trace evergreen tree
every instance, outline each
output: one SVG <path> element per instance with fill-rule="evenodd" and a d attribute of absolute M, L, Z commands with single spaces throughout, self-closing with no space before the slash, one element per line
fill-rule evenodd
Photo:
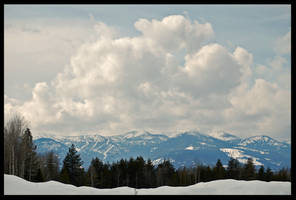
<path fill-rule="evenodd" d="M 109 163 L 105 163 L 107 164 L 103 164 L 102 170 L 101 172 L 102 180 L 102 184 L 103 188 L 110 188 L 112 187 L 111 172 L 111 167 Z"/>
<path fill-rule="evenodd" d="M 86 174 L 86 186 L 96 187 L 94 185 L 95 171 L 93 166 L 91 165 L 90 165 Z"/>
<path fill-rule="evenodd" d="M 83 171 L 82 167 L 83 161 L 82 162 L 80 156 L 77 152 L 75 148 L 74 144 L 72 144 L 64 160 L 63 161 L 63 168 L 67 169 L 67 171 L 69 174 L 70 181 L 73 185 L 78 186 L 80 186 L 82 181 L 81 178 Z"/>
<path fill-rule="evenodd" d="M 273 173 L 271 169 L 268 167 L 265 174 L 265 181 L 271 181 L 273 177 Z"/>
<path fill-rule="evenodd" d="M 218 159 L 216 165 L 213 169 L 213 178 L 217 179 L 221 179 L 225 178 L 225 170 L 220 159 Z"/>
<path fill-rule="evenodd" d="M 144 178 L 145 178 L 144 176 L 144 172 L 145 162 L 143 158 L 144 157 L 138 156 L 140 157 L 137 157 L 135 161 L 136 173 L 136 188 L 140 188 L 144 186 L 145 181 Z"/>
<path fill-rule="evenodd" d="M 57 155 L 52 151 L 51 151 L 43 155 L 43 162 L 44 170 L 43 168 L 44 176 L 45 180 L 49 181 L 50 180 L 58 180 L 59 174 L 59 160 Z"/>
<path fill-rule="evenodd" d="M 226 171 L 227 177 L 228 178 L 234 179 L 238 180 L 240 177 L 240 164 L 238 160 L 233 158 L 231 158 L 228 163 L 227 172 Z"/>
<path fill-rule="evenodd" d="M 151 159 L 148 159 L 147 164 L 146 162 L 144 170 L 145 182 L 145 187 L 148 187 L 149 188 L 155 185 L 155 178 L 154 167 L 152 163 Z"/>
<path fill-rule="evenodd" d="M 288 170 L 287 168 L 283 168 L 279 170 L 275 175 L 275 180 L 280 181 L 287 181 L 289 180 L 288 175 Z"/>
<path fill-rule="evenodd" d="M 244 180 L 254 180 L 256 178 L 255 174 L 256 172 L 254 164 L 252 158 L 248 158 L 247 162 L 244 166 L 243 170 L 242 177 Z"/>
<path fill-rule="evenodd" d="M 187 184 L 187 179 L 188 181 L 187 175 L 187 171 L 186 167 L 182 167 L 184 168 L 179 168 L 177 171 L 178 181 L 178 185 L 182 186 L 186 186 Z"/>
<path fill-rule="evenodd" d="M 169 160 L 165 160 L 155 168 L 149 158 L 147 162 L 141 157 L 137 157 L 136 159 L 130 158 L 129 161 L 122 159 L 118 162 L 110 164 L 109 163 L 105 164 L 97 158 L 93 159 L 87 173 L 88 180 L 87 185 L 103 188 L 112 188 L 120 186 L 127 186 L 135 188 L 152 188 L 166 185 L 175 186 L 186 186 L 194 184 L 197 182 L 207 182 L 215 179 L 221 177 L 226 174 L 224 167 L 219 159 L 214 167 L 199 165 L 194 168 L 185 168 L 187 167 L 179 168 L 176 172 Z M 251 159 L 242 167 L 236 159 L 230 159 L 227 171 L 227 178 L 244 178 L 247 180 L 256 179 L 262 179 L 262 173 L 265 180 L 289 180 L 290 174 L 286 168 L 274 173 L 268 168 L 264 174 L 264 168 L 262 165 L 257 174 Z M 65 167 L 60 174 L 64 174 L 65 180 L 67 180 L 67 171 Z M 224 173 L 220 173 L 224 170 Z"/>
<path fill-rule="evenodd" d="M 194 184 L 195 182 L 195 184 L 199 182 L 200 182 L 201 178 L 201 167 L 203 167 L 199 164 L 200 165 L 196 165 L 198 166 L 196 167 L 194 172 L 195 174 L 194 173 L 195 179 Z"/>
<path fill-rule="evenodd" d="M 24 157 L 23 158 L 22 169 L 22 173 L 25 179 L 31 181 L 33 180 L 35 176 L 37 176 L 38 171 L 40 164 L 39 158 L 36 152 L 37 145 L 34 145 L 31 132 L 29 128 L 27 128 L 24 133 L 22 137 L 22 141 L 21 143 Z"/>
<path fill-rule="evenodd" d="M 207 175 L 206 169 L 207 171 L 207 167 L 203 165 L 199 165 L 198 168 L 198 182 L 205 182 L 207 179 L 208 173 Z"/>
<path fill-rule="evenodd" d="M 209 182 L 207 181 L 212 181 L 213 179 L 213 173 L 211 168 L 209 167 L 211 166 L 207 166 L 205 170 L 205 180 L 203 181 Z"/>
<path fill-rule="evenodd" d="M 103 163 L 100 159 L 96 158 L 94 159 L 92 159 L 91 164 L 88 170 L 89 172 L 90 179 L 90 183 L 92 187 L 101 188 L 103 188 Z"/>
<path fill-rule="evenodd" d="M 64 166 L 61 171 L 60 176 L 60 181 L 66 184 L 71 184 L 71 182 L 68 168 Z"/>
<path fill-rule="evenodd" d="M 157 186 L 161 186 L 164 185 L 163 169 L 163 164 L 161 163 L 159 164 L 158 165 L 156 169 L 156 182 Z"/>
<path fill-rule="evenodd" d="M 128 165 L 127 160 L 125 160 L 121 159 L 119 162 L 118 166 L 120 175 L 119 185 L 122 186 L 127 186 L 128 184 L 127 185 L 128 179 L 127 181 L 128 177 Z"/>
<path fill-rule="evenodd" d="M 81 168 L 78 180 L 79 180 L 78 184 L 79 186 L 83 186 L 86 185 L 86 179 L 87 181 L 86 177 L 86 173 L 83 167 L 81 167 Z"/>
<path fill-rule="evenodd" d="M 163 174 L 164 178 L 164 185 L 173 185 L 174 180 L 174 176 L 175 170 L 173 166 L 169 160 L 164 160 L 162 167 Z"/>
<path fill-rule="evenodd" d="M 136 188 L 137 186 L 138 177 L 137 170 L 136 161 L 132 158 L 130 158 L 128 164 L 128 186 L 131 187 Z"/>
<path fill-rule="evenodd" d="M 257 179 L 260 180 L 264 180 L 264 176 L 265 172 L 264 166 L 261 166 L 259 170 L 258 169 Z"/>
<path fill-rule="evenodd" d="M 37 173 L 35 177 L 34 177 L 32 181 L 37 182 L 44 182 L 44 177 L 42 172 L 40 168 L 37 170 Z"/>

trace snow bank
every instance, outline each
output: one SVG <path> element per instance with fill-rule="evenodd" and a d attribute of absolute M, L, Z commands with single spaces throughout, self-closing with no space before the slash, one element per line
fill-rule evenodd
<path fill-rule="evenodd" d="M 98 189 L 90 187 L 83 186 L 81 187 L 77 187 L 69 184 L 65 184 L 55 181 L 51 181 L 39 183 L 35 183 L 27 181 L 19 177 L 11 175 L 6 175 L 5 173 L 4 180 L 4 195 L 107 195 L 114 194 L 119 195 L 130 194 L 134 194 L 134 189 L 127 187 L 120 187 L 112 189 Z"/>
<path fill-rule="evenodd" d="M 112 189 L 99 189 L 88 187 L 79 187 L 54 181 L 52 181 L 41 183 L 33 183 L 12 175 L 8 175 L 4 174 L 4 194 L 7 195 L 135 195 L 135 193 L 138 195 L 291 195 L 291 182 L 275 182 L 251 181 L 242 181 L 227 179 L 229 180 L 220 180 L 196 184 L 191 186 L 183 187 L 172 187 L 166 186 L 150 189 L 137 189 L 136 192 L 134 188 L 126 187 L 120 187 Z"/>
<path fill-rule="evenodd" d="M 203 182 L 193 185 L 185 187 L 173 187 L 165 186 L 153 189 L 142 189 L 138 190 L 138 195 L 153 194 L 160 195 L 164 194 L 171 195 L 291 195 L 291 182 L 275 182 L 253 181 L 241 181 L 228 179 L 226 180 L 219 180 L 208 182 Z"/>

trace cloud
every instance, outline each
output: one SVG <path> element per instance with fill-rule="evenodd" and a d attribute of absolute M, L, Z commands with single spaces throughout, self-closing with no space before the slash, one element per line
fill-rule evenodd
<path fill-rule="evenodd" d="M 52 80 L 45 82 L 38 82 L 32 90 L 32 99 L 22 102 L 17 102 L 5 96 L 5 113 L 14 108 L 23 111 L 37 132 L 53 131 L 62 134 L 71 134 L 77 132 L 98 132 L 108 134 L 117 134 L 134 129 L 144 129 L 156 132 L 184 131 L 194 129 L 206 132 L 216 128 L 242 135 L 257 133 L 266 129 L 266 133 L 277 135 L 279 131 L 283 131 L 282 137 L 286 137 L 289 126 L 289 100 L 290 90 L 274 79 L 265 80 L 263 73 L 268 71 L 277 78 L 276 70 L 283 71 L 285 62 L 278 57 L 267 66 L 262 65 L 258 66 L 253 63 L 253 55 L 242 47 L 238 47 L 232 52 L 220 44 L 209 42 L 214 35 L 211 24 L 207 23 L 201 24 L 196 21 L 193 22 L 181 15 L 172 15 L 159 20 L 140 19 L 135 23 L 135 27 L 141 34 L 135 37 L 121 37 L 116 29 L 100 22 L 93 26 L 96 38 L 92 40 L 88 40 L 74 50 L 65 67 Z M 185 49 L 185 55 L 183 64 L 179 59 Z M 256 76 L 255 82 L 250 81 Z"/>
<path fill-rule="evenodd" d="M 202 24 L 195 20 L 192 24 L 190 20 L 181 15 L 172 15 L 164 18 L 160 21 L 153 19 L 151 22 L 146 19 L 142 19 L 138 20 L 135 24 L 135 28 L 141 32 L 144 37 L 151 39 L 155 42 L 159 44 L 163 49 L 170 51 L 175 51 L 185 47 L 188 52 L 193 52 L 200 48 L 202 43 L 203 42 L 212 38 L 213 38 L 214 34 L 211 24 L 208 23 Z"/>
<path fill-rule="evenodd" d="M 244 82 L 249 81 L 251 76 L 252 76 L 252 72 L 251 67 L 253 63 L 253 55 L 247 51 L 247 50 L 241 47 L 237 47 L 234 52 L 233 54 L 237 61 L 242 67 L 240 69 L 241 74 L 242 72 L 241 81 L 242 82 Z"/>
<path fill-rule="evenodd" d="M 41 82 L 36 84 L 32 92 L 32 97 L 31 101 L 27 101 L 22 105 L 20 105 L 18 109 L 23 113 L 24 117 L 31 121 L 32 125 L 35 124 L 43 125 L 47 123 L 53 123 L 57 122 L 58 119 L 59 121 L 59 114 L 55 104 L 56 103 L 54 95 L 52 91 L 51 92 L 52 88 L 49 87 L 46 82 Z"/>
<path fill-rule="evenodd" d="M 185 58 L 185 65 L 183 69 L 185 73 L 185 77 L 183 76 L 179 84 L 183 86 L 182 90 L 191 90 L 191 95 L 196 96 L 200 96 L 205 94 L 214 93 L 226 93 L 234 87 L 239 84 L 241 73 L 240 69 L 242 66 L 238 62 L 234 55 L 227 51 L 225 48 L 218 44 L 210 44 L 202 47 L 199 51 L 192 55 L 187 55 Z"/>
<path fill-rule="evenodd" d="M 291 67 L 287 64 L 289 63 L 287 59 L 281 56 L 275 56 L 274 58 L 269 61 L 266 65 L 259 64 L 255 66 L 254 73 L 255 77 L 260 78 L 267 80 L 271 82 L 275 82 L 280 88 L 288 90 L 291 90 Z"/>
<path fill-rule="evenodd" d="M 283 36 L 279 38 L 276 40 L 274 49 L 276 53 L 283 55 L 284 54 L 290 54 L 291 52 L 291 30 Z"/>
<path fill-rule="evenodd" d="M 279 137 L 288 138 L 290 134 L 289 128 L 291 125 L 291 94 L 290 90 L 286 90 L 279 87 L 276 83 L 272 83 L 267 81 L 263 79 L 256 79 L 255 84 L 250 88 L 246 86 L 239 88 L 230 95 L 230 99 L 232 106 L 231 108 L 225 110 L 224 113 L 227 120 L 226 121 L 230 122 L 237 118 L 234 124 L 230 124 L 234 130 L 236 125 L 239 131 L 241 128 L 241 132 L 246 136 L 251 134 L 254 135 L 265 134 L 269 135 L 273 137 Z M 247 129 L 243 129 L 242 127 L 247 127 Z M 236 122 L 241 121 L 241 124 Z"/>
<path fill-rule="evenodd" d="M 5 89 L 6 93 L 13 96 L 17 96 L 20 91 L 16 91 L 13 87 L 23 88 L 24 82 L 33 88 L 36 83 L 44 81 L 48 82 L 55 78 L 57 73 L 62 71 L 65 65 L 68 64 L 71 57 L 80 45 L 97 37 L 96 32 L 92 30 L 92 23 L 82 22 L 78 20 L 62 20 L 46 19 L 40 20 L 36 19 L 28 20 L 5 20 L 4 33 L 4 48 L 5 52 L 4 57 L 4 61 Z M 29 94 L 24 96 L 29 96 Z"/>
<path fill-rule="evenodd" d="M 287 59 L 284 55 L 276 55 L 265 64 L 252 64 L 252 56 L 247 56 L 248 54 L 244 53 L 245 56 L 241 56 L 242 64 L 245 63 L 250 67 L 245 67 L 244 73 L 246 78 L 242 80 L 241 84 L 229 93 L 229 98 L 232 106 L 224 110 L 224 115 L 227 122 L 232 122 L 234 123 L 228 123 L 229 130 L 240 131 L 242 135 L 248 136 L 249 134 L 255 135 L 266 134 L 276 138 L 290 138 L 291 130 L 291 68 Z M 288 33 L 284 37 L 278 39 L 277 41 L 283 41 L 283 38 L 287 39 Z M 285 43 L 286 46 L 291 44 Z"/>
<path fill-rule="evenodd" d="M 269 83 L 263 79 L 257 79 L 255 82 L 254 86 L 249 90 L 245 91 L 241 91 L 241 94 L 234 97 L 231 100 L 232 105 L 238 109 L 244 112 L 248 115 L 264 114 L 267 112 L 271 112 L 274 107 L 274 102 L 270 101 L 274 96 L 277 90 L 277 85 Z"/>

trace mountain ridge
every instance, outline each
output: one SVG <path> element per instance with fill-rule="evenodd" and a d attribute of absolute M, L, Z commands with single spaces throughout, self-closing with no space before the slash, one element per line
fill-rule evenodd
<path fill-rule="evenodd" d="M 287 143 L 278 141 L 268 136 L 253 136 L 243 139 L 229 133 L 221 133 L 214 135 L 209 135 L 201 133 L 197 131 L 187 131 L 176 134 L 171 137 L 164 134 L 154 134 L 147 131 L 130 131 L 120 135 L 104 136 L 98 134 L 75 136 L 53 136 L 39 137 L 33 141 L 37 146 L 37 152 L 41 153 L 52 150 L 58 154 L 61 164 L 68 150 L 67 148 L 73 143 L 79 152 L 84 163 L 83 167 L 88 168 L 92 158 L 98 157 L 104 162 L 115 162 L 121 159 L 128 159 L 131 157 L 141 156 L 145 159 L 150 158 L 155 164 L 157 160 L 170 159 L 173 165 L 177 168 L 184 166 L 191 166 L 198 163 L 209 165 L 214 165 L 219 158 L 225 166 L 230 158 L 236 158 L 242 163 L 246 162 L 248 158 L 253 158 L 254 164 L 258 167 L 262 165 L 276 170 L 283 167 L 291 167 L 290 153 L 292 147 Z M 55 149 L 50 147 L 55 145 Z M 47 138 L 52 140 L 43 140 Z"/>

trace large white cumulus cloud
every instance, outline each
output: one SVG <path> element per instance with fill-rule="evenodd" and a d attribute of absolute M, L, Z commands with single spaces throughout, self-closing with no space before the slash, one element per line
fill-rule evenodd
<path fill-rule="evenodd" d="M 94 27 L 98 36 L 96 40 L 84 43 L 71 58 L 67 66 L 49 83 L 43 82 L 37 83 L 32 92 L 32 99 L 25 102 L 18 102 L 6 96 L 5 101 L 5 112 L 17 109 L 24 113 L 36 130 L 44 131 L 53 130 L 61 134 L 70 134 L 77 131 L 117 134 L 134 129 L 144 129 L 157 132 L 180 131 L 195 129 L 207 132 L 214 128 L 246 135 L 253 130 L 252 134 L 269 129 L 268 134 L 277 135 L 276 131 L 282 131 L 289 128 L 289 90 L 284 90 L 277 84 L 259 78 L 251 85 L 253 58 L 252 54 L 242 47 L 237 47 L 232 53 L 220 44 L 209 42 L 215 36 L 210 23 L 201 24 L 196 21 L 192 21 L 180 15 L 172 15 L 159 20 L 138 19 L 135 23 L 134 27 L 142 33 L 138 37 L 121 37 L 117 30 L 101 22 Z M 184 49 L 186 53 L 184 63 L 180 63 L 177 58 Z M 276 120 L 281 116 L 285 116 L 286 123 Z M 251 122 L 243 125 L 243 121 Z"/>
<path fill-rule="evenodd" d="M 229 92 L 229 90 L 238 85 L 242 74 L 240 69 L 242 67 L 232 53 L 228 52 L 225 48 L 218 44 L 210 44 L 201 48 L 199 51 L 192 55 L 187 55 L 185 58 L 185 64 L 184 68 L 185 76 L 181 81 L 180 85 L 186 84 L 184 90 L 190 89 L 192 95 L 196 96 L 196 95 L 200 96 L 209 94 L 210 93 L 217 93 L 215 94 L 223 93 L 225 94 Z"/>
<path fill-rule="evenodd" d="M 256 135 L 261 134 L 265 134 L 269 135 L 273 137 L 278 137 L 280 133 L 281 137 L 289 137 L 291 129 L 291 91 L 286 89 L 281 89 L 276 83 L 272 83 L 267 81 L 263 79 L 256 79 L 254 85 L 250 88 L 241 86 L 230 95 L 230 99 L 232 106 L 224 111 L 225 118 L 229 123 L 230 129 L 235 129 L 235 126 L 240 129 L 246 128 L 249 134 Z M 238 119 L 233 123 L 232 119 Z M 237 122 L 241 121 L 241 123 Z"/>
<path fill-rule="evenodd" d="M 201 24 L 196 21 L 192 23 L 182 15 L 172 15 L 164 18 L 160 21 L 153 19 L 151 22 L 146 19 L 142 19 L 138 20 L 135 24 L 136 29 L 142 32 L 143 36 L 147 38 L 152 40 L 157 43 L 166 50 L 170 51 L 174 51 L 178 50 L 182 48 L 186 48 L 190 52 L 197 50 L 205 40 L 211 39 L 214 35 L 212 27 L 210 23 Z"/>

